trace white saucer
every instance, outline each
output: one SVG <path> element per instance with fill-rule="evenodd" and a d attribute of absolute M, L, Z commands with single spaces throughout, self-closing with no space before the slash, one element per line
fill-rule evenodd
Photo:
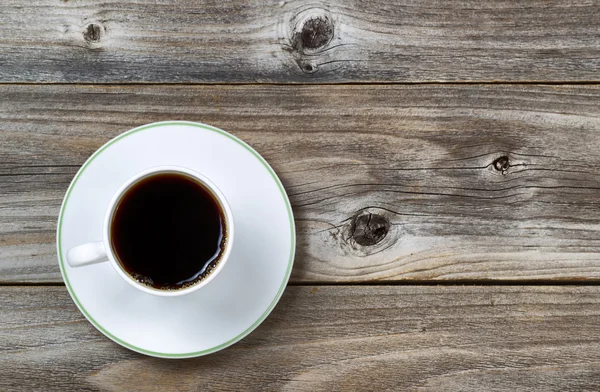
<path fill-rule="evenodd" d="M 200 356 L 220 350 L 242 339 L 265 319 L 279 300 L 290 276 L 295 250 L 295 230 L 291 206 L 281 183 L 272 169 L 258 153 L 239 139 L 219 129 L 203 124 L 177 121 L 149 124 L 129 131 L 108 142 L 91 156 L 77 173 L 66 194 L 59 217 L 57 232 L 58 257 L 62 276 L 75 303 L 88 320 L 101 332 L 114 341 L 132 350 L 155 357 L 180 358 Z M 65 262 L 66 250 L 81 244 L 101 240 L 104 214 L 113 195 L 126 180 L 142 170 L 161 165 L 186 166 L 209 177 L 224 194 L 232 209 L 236 230 L 236 237 L 230 258 L 219 274 L 208 285 L 193 293 L 179 297 L 158 297 L 137 290 L 121 278 L 108 262 L 73 269 Z"/>

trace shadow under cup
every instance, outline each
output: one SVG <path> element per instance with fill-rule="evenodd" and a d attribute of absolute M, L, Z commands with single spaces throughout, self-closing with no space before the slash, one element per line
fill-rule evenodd
<path fill-rule="evenodd" d="M 231 223 L 228 219 L 228 207 L 224 206 L 226 202 L 213 185 L 182 171 L 169 170 L 150 173 L 136 180 L 123 191 L 114 206 L 108 228 L 111 251 L 122 270 L 132 279 L 145 287 L 161 291 L 183 290 L 199 285 L 217 272 L 221 264 L 225 262 L 226 251 L 230 244 Z"/>

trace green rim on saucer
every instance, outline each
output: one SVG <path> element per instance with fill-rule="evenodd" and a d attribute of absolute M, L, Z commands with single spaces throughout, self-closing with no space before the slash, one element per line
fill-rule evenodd
<path fill-rule="evenodd" d="M 271 312 L 282 295 L 291 274 L 295 251 L 295 229 L 293 215 L 289 200 L 281 182 L 269 164 L 250 146 L 238 138 L 224 131 L 214 127 L 199 123 L 183 121 L 167 121 L 149 124 L 135 128 L 116 137 L 105 144 L 99 149 L 87 160 L 76 174 L 67 191 L 60 210 L 57 231 L 57 245 L 60 270 L 68 290 L 78 308 L 95 327 L 110 339 L 123 346 L 137 352 L 152 356 L 166 358 L 186 358 L 200 356 L 216 352 L 233 344 L 245 337 L 257 327 Z M 290 253 L 285 276 L 275 297 L 263 314 L 249 327 L 237 336 L 221 344 L 204 350 L 184 353 L 166 353 L 147 350 L 132 345 L 116 337 L 109 332 L 92 317 L 82 305 L 73 290 L 65 270 L 65 263 L 61 244 L 63 214 L 72 190 L 80 177 L 90 163 L 109 147 L 116 142 L 135 133 L 152 128 L 170 125 L 187 125 L 218 133 L 234 141 L 243 147 L 259 160 L 272 177 L 276 183 L 285 203 L 288 215 L 291 234 Z"/>

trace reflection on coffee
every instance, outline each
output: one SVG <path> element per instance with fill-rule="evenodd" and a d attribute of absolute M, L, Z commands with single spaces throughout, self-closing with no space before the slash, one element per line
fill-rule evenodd
<path fill-rule="evenodd" d="M 142 178 L 125 192 L 116 206 L 110 227 L 112 240 L 111 245 L 118 261 L 126 272 L 138 282 L 157 289 L 172 290 L 186 288 L 206 278 L 216 267 L 225 248 L 227 240 L 227 230 L 224 210 L 216 197 L 205 185 L 184 174 L 173 172 L 155 174 Z"/>

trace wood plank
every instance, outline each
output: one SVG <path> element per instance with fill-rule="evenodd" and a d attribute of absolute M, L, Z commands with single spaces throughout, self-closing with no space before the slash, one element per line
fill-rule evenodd
<path fill-rule="evenodd" d="M 597 330 L 600 320 L 600 287 L 521 287 L 499 286 L 481 287 L 340 286 L 336 287 L 289 287 L 271 316 L 254 332 L 241 342 L 219 353 L 191 360 L 168 360 L 145 357 L 122 348 L 101 335 L 80 315 L 63 287 L 0 287 L 0 377 L 3 389 L 13 391 L 63 391 L 67 390 L 118 391 L 136 389 L 145 391 L 247 390 L 346 391 L 350 390 L 471 391 L 535 391 L 596 390 L 600 384 L 600 337 Z"/>
<path fill-rule="evenodd" d="M 519 1 L 471 0 L 441 1 L 333 0 L 325 2 L 274 0 L 229 1 L 165 0 L 42 0 L 31 2 L 20 0 L 3 0 L 0 5 L 0 82 L 184 82 L 270 82 L 291 83 L 340 82 L 506 81 L 600 81 L 600 31 L 597 18 L 600 13 L 600 3 L 593 0 Z"/>
<path fill-rule="evenodd" d="M 281 177 L 293 203 L 298 233 L 297 259 L 291 282 L 368 282 L 373 281 L 600 280 L 600 156 L 600 86 L 531 86 L 499 85 L 477 86 L 195 86 L 22 86 L 0 85 L 0 281 L 5 282 L 61 282 L 54 248 L 56 221 L 61 200 L 78 167 L 103 143 L 127 129 L 152 121 L 178 119 L 206 122 L 229 131 L 250 143 L 270 162 Z"/>

